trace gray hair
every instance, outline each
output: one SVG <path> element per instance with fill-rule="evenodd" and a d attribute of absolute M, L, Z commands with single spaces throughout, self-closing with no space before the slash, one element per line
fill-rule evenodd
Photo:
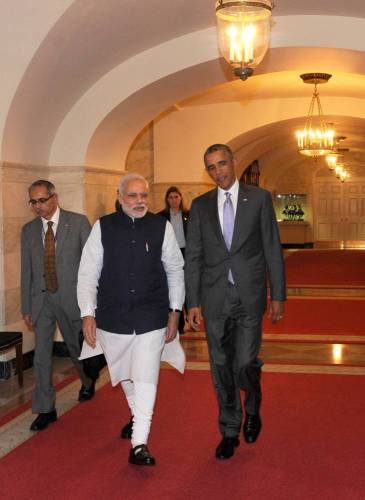
<path fill-rule="evenodd" d="M 41 180 L 34 181 L 29 187 L 28 190 L 29 195 L 30 193 L 34 188 L 39 187 L 44 187 L 47 191 L 49 195 L 54 194 L 55 192 L 55 185 L 49 181 L 41 179 Z"/>
<path fill-rule="evenodd" d="M 127 184 L 131 181 L 135 180 L 139 180 L 145 183 L 148 189 L 149 185 L 149 184 L 147 180 L 141 175 L 137 173 L 131 173 L 122 177 L 120 181 L 119 187 L 119 191 L 120 195 L 125 194 L 124 191 Z"/>

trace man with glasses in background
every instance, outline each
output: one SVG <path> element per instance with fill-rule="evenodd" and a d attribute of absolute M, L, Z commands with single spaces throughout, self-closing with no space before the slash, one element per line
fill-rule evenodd
<path fill-rule="evenodd" d="M 57 413 L 55 407 L 55 392 L 52 381 L 52 364 L 53 342 L 57 322 L 73 362 L 79 374 L 82 384 L 79 394 L 79 402 L 91 399 L 95 392 L 95 382 L 85 374 L 82 364 L 78 360 L 80 349 L 79 335 L 81 328 L 81 320 L 76 295 L 77 275 L 83 247 L 89 235 L 91 228 L 87 218 L 83 215 L 60 209 L 55 187 L 51 182 L 44 180 L 36 180 L 28 189 L 30 205 L 38 217 L 23 226 L 21 238 L 21 308 L 24 320 L 28 327 L 33 327 L 35 332 L 34 372 L 36 381 L 32 402 L 32 411 L 39 414 L 29 428 L 34 431 L 44 430 L 48 424 L 57 420 Z"/>

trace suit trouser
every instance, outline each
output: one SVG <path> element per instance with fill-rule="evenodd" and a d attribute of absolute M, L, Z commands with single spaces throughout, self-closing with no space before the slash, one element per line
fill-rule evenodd
<path fill-rule="evenodd" d="M 229 284 L 227 290 L 224 306 L 221 314 L 218 318 L 212 319 L 205 317 L 205 322 L 213 383 L 216 389 L 219 407 L 219 427 L 222 435 L 232 437 L 237 436 L 240 431 L 242 420 L 242 407 L 240 390 L 245 390 L 245 397 L 244 406 L 247 413 L 251 415 L 258 414 L 262 396 L 260 383 L 262 362 L 258 357 L 261 344 L 262 330 L 262 316 L 250 316 L 244 309 L 234 285 Z"/>
<path fill-rule="evenodd" d="M 64 340 L 66 344 L 71 358 L 79 374 L 83 385 L 90 387 L 92 380 L 85 375 L 82 365 L 78 359 L 80 353 L 79 334 L 81 327 L 81 319 L 75 320 L 70 319 L 63 308 L 59 293 L 57 292 L 53 294 L 46 292 L 45 300 L 41 311 L 34 325 L 35 333 L 35 344 L 34 369 L 36 384 L 32 401 L 32 409 L 34 413 L 46 413 L 52 411 L 55 406 L 55 392 L 52 380 L 53 342 L 57 321 Z"/>
<path fill-rule="evenodd" d="M 186 308 L 186 303 L 185 301 L 182 307 L 182 310 L 179 317 L 178 326 L 178 330 L 180 334 L 183 334 L 184 332 L 185 322 L 187 307 Z M 180 248 L 180 250 L 184 259 L 185 259 L 185 248 Z"/>

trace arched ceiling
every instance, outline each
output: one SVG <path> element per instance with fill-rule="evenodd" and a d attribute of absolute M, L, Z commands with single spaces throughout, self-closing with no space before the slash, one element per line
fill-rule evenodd
<path fill-rule="evenodd" d="M 51 155 L 53 145 L 61 126 L 83 100 L 85 95 L 118 67 L 137 58 L 141 54 L 152 54 L 151 50 L 177 40 L 187 40 L 190 34 L 211 28 L 215 24 L 214 0 L 196 0 L 189 2 L 182 0 L 155 0 L 148 2 L 122 2 L 118 0 L 75 0 L 49 29 L 32 58 L 12 98 L 3 136 L 3 160 L 46 165 L 53 158 L 58 159 L 57 154 Z M 226 83 L 191 98 L 190 96 L 231 78 L 226 66 L 217 60 L 217 54 L 209 47 L 210 55 L 203 57 L 192 66 L 188 61 L 182 69 L 177 63 L 175 71 L 130 91 L 128 95 L 124 94 L 124 79 L 120 80 L 120 101 L 117 91 L 107 113 L 101 109 L 97 121 L 85 135 L 90 162 L 102 166 L 115 165 L 115 158 L 119 158 L 119 166 L 123 163 L 127 147 L 141 128 L 164 109 L 179 100 L 182 107 L 234 101 L 244 102 L 254 98 L 274 99 L 309 96 L 310 88 L 298 83 L 297 72 L 302 71 L 339 71 L 326 87 L 326 96 L 364 98 L 362 91 L 365 68 L 362 38 L 350 40 L 348 48 L 345 42 L 335 43 L 342 35 L 340 29 L 332 31 L 324 24 L 322 32 L 327 33 L 328 48 L 302 48 L 300 36 L 292 43 L 297 46 L 291 50 L 287 40 L 282 42 L 280 29 L 276 34 L 275 45 L 254 77 L 243 85 L 239 82 Z M 347 25 L 356 24 L 356 17 L 361 25 L 365 16 L 365 4 L 356 0 L 349 0 L 345 3 L 340 0 L 280 0 L 274 11 L 274 25 L 289 24 L 289 16 L 336 16 L 336 27 L 341 26 L 341 16 Z M 313 17 L 313 30 L 303 30 L 308 44 L 319 35 L 318 20 Z M 88 126 L 87 117 L 81 112 L 78 123 L 80 134 Z M 65 150 L 69 138 L 67 132 L 58 142 Z M 41 9 L 45 0 L 37 0 L 33 9 Z M 199 49 L 190 43 L 187 47 L 191 54 Z M 75 153 L 76 162 L 85 162 L 86 158 Z M 209 31 L 209 40 L 212 45 L 216 42 Z M 146 62 L 146 78 L 150 68 Z M 114 155 L 109 164 L 108 155 Z M 294 33 L 297 26 L 290 26 Z M 352 47 L 360 51 L 347 50 Z M 19 17 L 19 11 L 12 14 Z M 143 73 L 143 66 L 137 69 Z M 354 29 L 355 37 L 359 29 Z M 87 105 L 92 107 L 92 99 Z M 166 93 L 167 84 L 170 93 Z"/>
<path fill-rule="evenodd" d="M 238 162 L 238 178 L 253 160 L 260 158 L 261 162 L 261 171 L 264 181 L 268 179 L 270 184 L 275 185 L 277 179 L 295 166 L 300 166 L 304 168 L 311 168 L 313 171 L 326 164 L 323 160 L 314 161 L 299 154 L 296 145 L 295 132 L 302 124 L 301 119 L 290 119 L 261 127 L 236 137 L 230 144 L 235 151 Z M 342 160 L 350 174 L 352 170 L 359 166 L 365 166 L 364 134 L 365 130 L 365 119 L 343 116 L 329 115 L 329 120 L 335 124 L 337 135 L 343 137 L 338 147 L 350 150 L 344 152 Z"/>

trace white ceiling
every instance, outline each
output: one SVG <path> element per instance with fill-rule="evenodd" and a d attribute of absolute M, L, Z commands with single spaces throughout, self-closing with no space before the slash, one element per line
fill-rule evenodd
<path fill-rule="evenodd" d="M 36 149 L 35 145 L 39 145 L 39 153 L 34 155 L 34 162 L 46 163 L 55 133 L 65 117 L 85 93 L 106 74 L 126 60 L 150 48 L 183 35 L 213 26 L 215 22 L 214 0 L 157 0 L 128 2 L 117 0 L 76 0 L 57 21 L 39 46 L 26 70 L 14 95 L 6 124 L 3 142 L 4 160 L 10 160 L 15 151 L 25 157 L 28 151 Z M 264 69 L 259 70 L 256 77 L 246 82 L 234 81 L 212 88 L 203 93 L 188 97 L 178 104 L 182 107 L 239 101 L 243 102 L 253 98 L 310 97 L 311 88 L 303 84 L 295 71 L 280 71 L 259 75 Z M 365 18 L 365 0 L 278 0 L 273 16 L 306 15 L 326 15 Z M 364 98 L 364 77 L 360 72 L 338 73 L 320 91 L 322 96 L 344 96 L 358 98 Z M 34 3 L 34 9 L 42 9 L 42 1 Z M 363 54 L 359 53 L 356 57 L 362 58 L 358 66 L 364 65 Z M 311 61 L 307 61 L 306 70 L 312 71 Z"/>

